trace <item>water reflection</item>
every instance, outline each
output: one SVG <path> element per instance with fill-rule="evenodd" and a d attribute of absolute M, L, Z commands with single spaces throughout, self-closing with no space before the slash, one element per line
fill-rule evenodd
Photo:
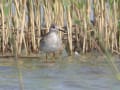
<path fill-rule="evenodd" d="M 32 59 L 34 60 L 24 60 L 20 61 L 21 69 L 24 87 L 24 90 L 119 90 L 120 86 L 120 82 L 116 80 L 111 70 L 106 63 L 100 64 L 95 64 L 81 63 L 78 61 L 74 61 L 68 60 L 71 58 L 67 58 L 65 59 L 61 59 L 57 61 L 59 62 L 53 63 L 45 63 L 47 64 L 40 63 L 40 60 Z M 15 64 L 14 60 L 7 62 L 7 60 L 2 63 L 2 60 L 0 61 L 2 66 L 0 66 L 0 90 L 20 90 L 19 85 L 19 79 L 17 72 L 18 72 Z M 72 57 L 71 59 L 73 59 Z"/>

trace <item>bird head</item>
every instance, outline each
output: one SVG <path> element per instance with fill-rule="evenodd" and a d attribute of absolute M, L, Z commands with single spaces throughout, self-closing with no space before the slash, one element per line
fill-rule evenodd
<path fill-rule="evenodd" d="M 61 31 L 66 32 L 61 28 L 59 27 L 55 24 L 51 24 L 50 29 L 49 31 L 56 32 Z"/>
<path fill-rule="evenodd" d="M 59 30 L 59 26 L 58 28 L 56 24 L 51 24 L 49 32 L 50 31 L 54 32 L 52 31 L 57 32 Z"/>

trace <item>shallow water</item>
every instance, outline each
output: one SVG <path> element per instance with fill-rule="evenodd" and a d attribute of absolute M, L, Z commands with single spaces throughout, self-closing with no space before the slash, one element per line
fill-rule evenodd
<path fill-rule="evenodd" d="M 41 63 L 40 60 L 35 59 L 27 60 L 19 60 L 18 64 L 12 59 L 2 60 L 1 58 L 0 63 L 0 90 L 20 90 L 20 86 L 24 85 L 24 90 L 119 90 L 120 88 L 120 81 L 117 80 L 114 75 L 110 67 L 107 63 L 86 63 L 82 63 L 77 60 L 72 60 L 68 58 L 62 58 L 57 61 L 58 62 L 52 63 Z M 22 85 L 20 83 L 21 80 Z"/>

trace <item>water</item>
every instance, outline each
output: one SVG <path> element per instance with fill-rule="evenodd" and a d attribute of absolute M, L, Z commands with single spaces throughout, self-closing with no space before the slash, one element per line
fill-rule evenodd
<path fill-rule="evenodd" d="M 69 61 L 69 58 L 65 58 L 63 59 L 59 59 L 57 62 L 53 63 L 41 63 L 39 59 L 23 60 L 19 61 L 19 65 L 18 65 L 20 70 L 19 69 L 15 67 L 17 66 L 14 60 L 13 59 L 5 60 L 0 59 L 0 90 L 20 90 L 20 77 L 18 73 L 20 71 L 21 73 L 22 84 L 24 85 L 24 90 L 119 90 L 120 88 L 120 81 L 117 80 L 114 75 L 111 69 L 107 63 L 85 63 L 87 62 L 82 63 L 76 60 L 72 61 L 71 58 Z M 91 59 L 93 59 L 92 57 Z"/>

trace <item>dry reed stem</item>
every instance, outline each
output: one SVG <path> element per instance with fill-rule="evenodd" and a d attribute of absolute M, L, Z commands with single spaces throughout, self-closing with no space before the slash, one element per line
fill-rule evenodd
<path fill-rule="evenodd" d="M 93 48 L 94 48 L 94 43 L 92 39 L 94 38 L 96 42 L 101 47 L 99 48 L 104 48 L 111 51 L 115 50 L 119 52 L 120 47 L 119 34 L 119 30 L 118 26 L 119 26 L 118 22 L 120 17 L 119 16 L 119 11 L 118 13 L 119 5 L 119 1 L 117 0 L 113 0 L 113 3 L 109 3 L 110 1 L 100 0 L 94 0 L 95 18 L 95 24 L 92 28 L 90 22 L 91 2 L 88 0 L 85 3 L 84 0 L 78 1 L 80 0 L 74 1 L 75 0 L 69 1 L 64 1 L 68 3 L 69 4 L 64 6 L 64 3 L 60 0 L 40 0 L 42 1 L 37 0 L 33 1 L 34 0 L 22 0 L 16 1 L 18 0 L 13 0 L 13 2 L 15 6 L 15 14 L 11 16 L 9 20 L 13 20 L 12 25 L 13 23 L 13 27 L 7 25 L 9 24 L 4 24 L 5 20 L 5 15 L 3 2 L 2 1 L 0 5 L 1 15 L 1 23 L 2 21 L 1 28 L 1 32 L 2 38 L 1 36 L 2 41 L 1 48 L 2 53 L 4 53 L 7 47 L 9 40 L 12 37 L 14 41 L 15 40 L 11 47 L 15 48 L 14 47 L 16 43 L 16 47 L 15 49 L 16 53 L 21 54 L 23 49 L 25 49 L 25 53 L 28 54 L 29 50 L 31 52 L 38 49 L 39 47 L 40 38 L 36 38 L 35 36 L 40 36 L 41 34 L 41 25 L 43 25 L 43 23 L 41 23 L 41 16 L 44 12 L 44 20 L 46 27 L 42 27 L 44 28 L 49 28 L 51 23 L 55 23 L 59 26 L 64 26 L 65 24 L 65 19 L 66 19 L 68 31 L 67 34 L 68 34 L 67 39 L 68 37 L 69 50 L 70 54 L 72 54 L 74 46 L 76 46 L 80 49 L 81 47 L 84 53 Z M 43 13 L 40 13 L 40 6 L 43 7 L 44 11 Z M 26 2 L 29 2 L 29 9 L 27 12 L 26 9 L 27 5 Z M 29 18 L 28 23 L 25 18 L 27 15 Z M 109 8 L 108 9 L 106 5 L 107 1 L 109 4 Z M 75 19 L 79 21 L 78 23 L 74 22 L 74 18 Z M 60 32 L 59 34 L 62 39 L 62 33 Z M 12 36 L 14 31 L 17 33 L 13 36 Z M 75 25 L 75 29 L 73 29 L 72 25 Z M 76 40 L 76 43 L 73 43 L 74 39 Z M 92 31 L 94 34 L 94 36 L 91 35 Z M 106 45 L 103 47 L 100 44 Z M 47 31 L 48 33 L 49 29 L 47 29 L 46 33 Z M 28 27 L 26 25 L 29 23 Z M 27 38 L 29 33 L 29 38 Z M 66 11 L 65 7 L 67 7 Z M 75 34 L 75 38 L 73 38 L 74 36 Z M 11 14 L 11 13 L 12 12 L 8 13 Z M 66 16 L 63 15 L 67 14 L 66 15 Z"/>
<path fill-rule="evenodd" d="M 36 0 L 35 2 L 36 12 L 36 20 L 35 21 L 37 25 L 36 26 L 36 27 L 38 31 L 37 30 L 37 35 L 35 36 L 40 36 L 38 37 L 36 43 L 37 41 L 37 46 L 39 50 L 39 44 L 40 46 L 39 41 L 40 43 L 40 38 L 39 37 L 41 36 L 40 31 L 41 33 L 41 24 L 40 20 L 41 22 L 40 14 L 41 14 L 39 9 L 41 5 L 40 6 L 40 1 Z"/>
<path fill-rule="evenodd" d="M 30 3 L 29 7 L 30 5 L 30 12 L 29 10 L 30 14 L 29 12 L 30 16 L 30 25 L 32 25 L 28 27 L 30 27 L 31 34 L 32 44 L 33 50 L 36 50 L 36 43 L 35 38 L 35 34 L 34 21 L 34 14 L 33 9 L 34 11 L 33 6 L 33 2 L 34 1 L 30 0 L 29 5 Z"/>
<path fill-rule="evenodd" d="M 53 13 L 54 11 L 54 18 L 53 22 L 59 26 L 64 26 L 64 13 L 62 3 L 61 4 L 60 0 L 56 0 L 54 4 L 53 5 L 54 9 Z M 62 33 L 60 31 L 59 34 L 60 38 L 62 38 Z"/>
<path fill-rule="evenodd" d="M 2 23 L 2 54 L 4 54 L 5 46 L 5 35 L 4 22 L 4 17 L 3 6 L 1 2 L 0 4 L 0 8 L 2 20 L 1 19 Z"/>
<path fill-rule="evenodd" d="M 51 2 L 49 1 L 44 0 L 45 2 L 43 5 L 44 10 L 44 14 L 45 22 L 47 28 L 51 26 L 50 25 L 52 22 L 53 18 L 52 11 Z M 49 30 L 48 28 L 47 33 Z"/>
<path fill-rule="evenodd" d="M 87 47 L 86 43 L 87 44 L 86 40 L 87 42 L 87 23 L 86 18 L 87 18 L 86 13 L 87 12 L 84 12 L 85 11 L 85 7 L 84 6 L 83 11 L 83 12 L 85 17 L 83 17 L 84 30 L 83 45 L 83 53 L 85 53 L 86 49 L 86 45 Z"/>
<path fill-rule="evenodd" d="M 69 50 L 69 54 L 72 55 L 72 21 L 71 17 L 70 8 L 67 8 L 67 18 L 68 24 L 67 22 L 68 32 L 68 38 Z"/>
<path fill-rule="evenodd" d="M 24 0 L 23 4 L 21 1 L 21 5 L 24 5 L 22 6 L 21 6 L 23 10 L 19 11 L 24 14 L 21 16 L 20 25 L 21 25 L 20 32 L 20 38 L 19 36 L 20 40 L 19 43 L 18 54 L 22 53 L 21 52 L 22 43 L 24 43 L 25 47 L 25 51 L 27 55 L 27 51 L 26 48 L 27 50 L 26 45 L 24 36 L 24 32 L 25 20 L 25 10 L 26 0 Z"/>
<path fill-rule="evenodd" d="M 117 2 L 118 1 L 114 0 L 114 5 L 113 3 L 114 9 L 113 7 L 114 13 L 114 36 L 115 40 L 114 38 L 115 44 L 115 49 L 118 50 L 117 45 L 117 37 L 116 39 L 117 32 L 117 28 L 118 24 L 116 23 L 118 23 L 117 16 L 117 6 L 118 8 Z"/>

